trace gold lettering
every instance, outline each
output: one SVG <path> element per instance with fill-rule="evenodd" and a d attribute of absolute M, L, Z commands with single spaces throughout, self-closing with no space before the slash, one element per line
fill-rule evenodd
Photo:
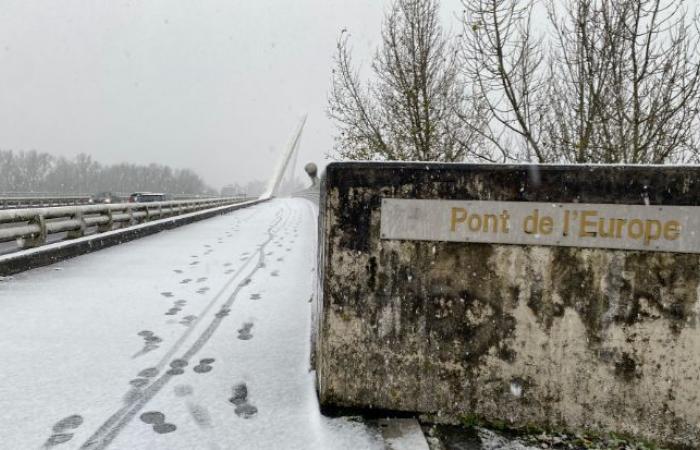
<path fill-rule="evenodd" d="M 625 224 L 628 221 L 625 219 L 615 219 L 616 226 L 615 233 L 615 238 L 620 239 L 618 238 L 622 238 L 622 234 L 623 228 Z"/>
<path fill-rule="evenodd" d="M 498 231 L 498 219 L 496 215 L 494 214 L 484 214 L 483 225 L 483 232 L 489 232 L 489 222 L 493 222 L 493 226 L 492 231 L 495 233 L 499 232 Z"/>
<path fill-rule="evenodd" d="M 548 216 L 545 216 L 541 219 L 539 227 L 540 234 L 545 235 L 549 235 L 552 233 L 553 227 L 554 222 L 552 217 Z"/>
<path fill-rule="evenodd" d="M 644 232 L 643 229 L 643 222 L 639 219 L 631 219 L 628 224 L 628 228 L 627 232 L 629 237 L 633 239 L 638 239 L 642 237 Z M 633 229 L 636 225 L 637 229 L 635 232 Z"/>
<path fill-rule="evenodd" d="M 608 223 L 609 225 L 607 231 L 605 229 L 605 223 L 606 219 L 601 217 L 598 221 L 598 233 L 599 237 L 608 238 L 614 236 L 615 219 L 608 219 Z"/>
<path fill-rule="evenodd" d="M 657 220 L 646 220 L 645 222 L 644 241 L 644 245 L 649 245 L 650 241 L 654 240 L 658 240 L 662 233 L 662 228 L 661 223 Z"/>
<path fill-rule="evenodd" d="M 451 231 L 454 232 L 456 231 L 456 225 L 459 223 L 464 223 L 467 218 L 467 211 L 463 208 L 453 207 L 451 213 Z"/>
<path fill-rule="evenodd" d="M 470 230 L 470 231 L 475 232 L 479 231 L 481 229 L 482 223 L 482 219 L 480 215 L 478 214 L 471 214 L 473 215 L 469 216 L 468 222 L 468 226 Z"/>
<path fill-rule="evenodd" d="M 504 233 L 509 233 L 509 222 L 510 216 L 508 211 L 504 210 L 500 215 L 501 223 L 501 232 Z"/>
<path fill-rule="evenodd" d="M 579 233 L 579 237 L 596 237 L 596 231 L 588 231 L 586 230 L 589 225 L 595 227 L 597 222 L 587 220 L 588 217 L 598 216 L 598 212 L 593 210 L 580 211 L 581 217 Z"/>
<path fill-rule="evenodd" d="M 678 239 L 681 231 L 681 227 L 678 221 L 672 220 L 667 222 L 664 226 L 663 234 L 665 239 L 672 241 Z"/>
<path fill-rule="evenodd" d="M 564 209 L 561 233 L 565 237 L 576 232 L 580 238 L 604 238 L 637 240 L 643 242 L 644 246 L 649 246 L 652 242 L 660 240 L 674 241 L 681 237 L 681 224 L 676 220 L 671 220 L 635 218 L 603 217 L 599 210 L 579 210 L 573 211 Z M 508 210 L 503 210 L 499 213 L 484 213 L 470 214 L 466 208 L 451 207 L 450 230 L 455 233 L 462 224 L 465 230 L 474 233 L 509 233 L 511 216 Z M 559 226 L 554 217 L 549 215 L 540 215 L 540 210 L 536 208 L 531 210 L 530 214 L 525 217 L 522 223 L 524 233 L 546 236 L 550 236 Z M 571 222 L 578 222 L 578 231 L 575 223 Z"/>
<path fill-rule="evenodd" d="M 528 234 L 535 234 L 537 233 L 539 218 L 539 213 L 538 209 L 535 209 L 532 214 L 526 217 L 523 224 L 523 231 Z"/>

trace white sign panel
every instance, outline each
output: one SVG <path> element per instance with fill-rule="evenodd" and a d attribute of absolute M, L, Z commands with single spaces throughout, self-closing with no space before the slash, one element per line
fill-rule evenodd
<path fill-rule="evenodd" d="M 381 207 L 381 239 L 469 242 L 603 248 L 691 253 L 700 253 L 700 207 L 693 206 L 625 205 L 602 204 L 513 202 L 393 199 L 384 198 Z"/>

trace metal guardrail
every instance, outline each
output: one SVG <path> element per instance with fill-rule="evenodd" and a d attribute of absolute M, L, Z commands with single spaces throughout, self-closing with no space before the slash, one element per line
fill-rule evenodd
<path fill-rule="evenodd" d="M 43 206 L 47 207 L 54 206 L 70 205 L 89 204 L 90 195 L 52 195 L 48 196 L 38 195 L 23 195 L 25 196 L 1 194 L 0 197 L 0 209 L 31 207 L 39 207 Z"/>
<path fill-rule="evenodd" d="M 96 204 L 92 205 L 65 206 L 41 208 L 29 208 L 0 210 L 0 242 L 17 241 L 19 246 L 24 248 L 40 246 L 47 243 L 47 237 L 52 234 L 64 232 L 68 232 L 68 239 L 84 236 L 87 230 L 96 228 L 96 232 L 104 232 L 149 221 L 242 202 L 248 199 L 236 198 L 213 198 L 211 199 L 138 203 Z"/>
<path fill-rule="evenodd" d="M 91 204 L 90 199 L 94 196 L 86 194 L 61 194 L 39 193 L 0 193 L 0 209 L 39 207 L 46 207 Z M 179 200 L 211 199 L 220 197 L 215 195 L 201 194 L 168 194 L 172 201 Z M 126 200 L 130 194 L 116 193 L 116 196 Z M 248 198 L 245 196 L 237 196 L 240 198 Z"/>
<path fill-rule="evenodd" d="M 89 193 L 81 193 L 71 192 L 67 193 L 51 192 L 35 192 L 29 191 L 25 192 L 11 191 L 5 192 L 0 192 L 0 197 L 6 197 L 10 198 L 14 197 L 33 198 L 70 197 L 89 197 L 93 194 Z"/>

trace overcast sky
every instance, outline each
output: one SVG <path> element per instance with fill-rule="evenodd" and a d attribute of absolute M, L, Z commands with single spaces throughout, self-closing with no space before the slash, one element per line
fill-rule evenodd
<path fill-rule="evenodd" d="M 332 148 L 334 129 L 325 112 L 335 42 L 342 28 L 350 29 L 357 58 L 366 62 L 377 43 L 386 1 L 373 0 L 0 0 L 0 150 L 36 150 L 70 157 L 83 151 L 103 163 L 131 162 L 143 164 L 153 162 L 194 169 L 216 188 L 228 183 L 266 179 L 303 113 L 310 115 L 302 141 L 299 165 L 311 160 L 324 164 L 326 153 Z M 459 0 L 442 0 L 446 26 L 459 27 L 451 18 L 461 10 Z"/>

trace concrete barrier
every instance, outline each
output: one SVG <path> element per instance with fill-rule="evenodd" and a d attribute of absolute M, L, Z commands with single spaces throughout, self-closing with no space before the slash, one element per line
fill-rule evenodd
<path fill-rule="evenodd" d="M 320 210 L 320 285 L 315 360 L 320 401 L 324 406 L 412 411 L 454 420 L 480 420 L 512 425 L 623 433 L 674 446 L 698 448 L 700 441 L 700 227 L 700 167 L 586 166 L 528 166 L 404 163 L 336 163 L 328 165 L 323 183 Z M 507 228 L 495 222 L 505 210 Z M 425 203 L 400 203 L 408 199 L 431 200 Z"/>

